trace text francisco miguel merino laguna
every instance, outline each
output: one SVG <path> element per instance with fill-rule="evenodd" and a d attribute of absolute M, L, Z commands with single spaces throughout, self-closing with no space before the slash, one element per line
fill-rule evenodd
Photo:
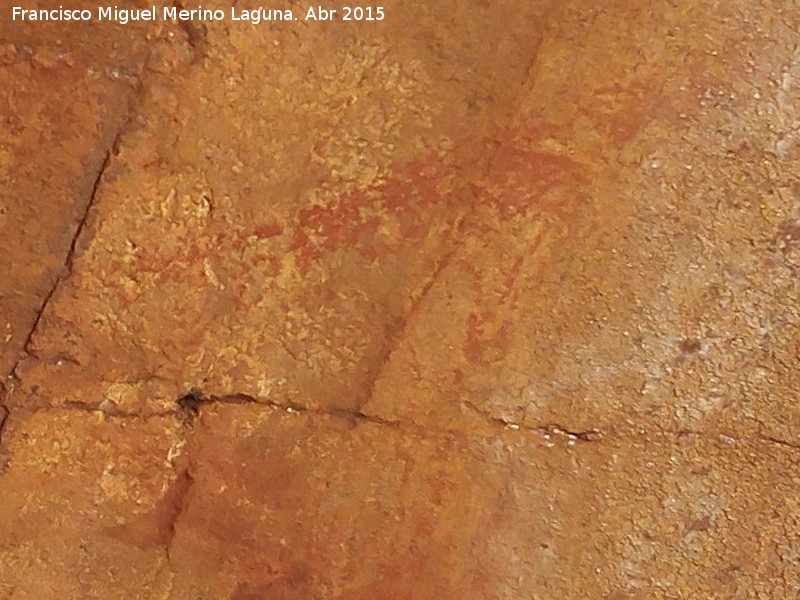
<path fill-rule="evenodd" d="M 67 9 L 60 7 L 56 9 L 31 9 L 16 6 L 12 7 L 12 20 L 27 21 L 114 21 L 121 24 L 125 24 L 131 21 L 154 21 L 158 19 L 176 21 L 220 21 L 229 18 L 233 21 L 244 21 L 256 25 L 262 22 L 273 21 L 299 20 L 298 16 L 288 9 L 239 9 L 233 6 L 229 11 L 205 9 L 200 6 L 196 9 L 180 9 L 173 6 L 161 7 L 160 11 L 154 6 L 142 9 L 121 9 L 116 6 L 110 7 L 99 7 L 94 11 L 89 10 Z M 306 20 L 318 20 L 322 21 L 334 19 L 376 21 L 384 20 L 383 7 L 346 8 L 339 10 L 318 6 L 309 8 L 300 15 Z"/>

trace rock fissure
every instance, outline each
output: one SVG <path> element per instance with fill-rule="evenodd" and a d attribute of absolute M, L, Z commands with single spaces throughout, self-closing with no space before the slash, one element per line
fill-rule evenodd
<path fill-rule="evenodd" d="M 191 491 L 196 483 L 191 471 L 191 464 L 187 456 L 186 464 L 183 469 L 176 473 L 176 478 L 165 497 L 167 505 L 167 510 L 164 516 L 165 534 L 164 551 L 168 566 L 173 563 L 173 547 L 177 534 L 178 523 L 188 508 Z"/>
<path fill-rule="evenodd" d="M 761 440 L 768 443 L 773 444 L 794 450 L 800 450 L 800 442 L 793 442 L 779 438 L 771 436 L 758 436 Z"/>
<path fill-rule="evenodd" d="M 321 416 L 388 427 L 427 436 L 485 437 L 476 432 L 455 428 L 431 428 L 414 421 L 389 419 L 376 415 L 371 415 L 356 409 L 311 407 L 296 403 L 290 403 L 261 399 L 242 393 L 238 393 L 219 396 L 203 395 L 198 389 L 193 389 L 177 399 L 175 409 L 147 412 L 124 411 L 101 403 L 87 403 L 76 401 L 69 401 L 59 405 L 39 407 L 32 412 L 55 410 L 68 410 L 96 414 L 108 419 L 144 419 L 172 417 L 179 420 L 183 426 L 191 428 L 203 407 L 218 405 L 254 405 L 292 414 Z M 558 423 L 527 424 L 515 422 L 487 414 L 469 402 L 462 402 L 473 412 L 481 416 L 484 422 L 492 427 L 509 433 L 518 432 L 535 434 L 546 442 L 558 439 L 566 441 L 569 446 L 581 443 L 596 443 L 606 440 L 654 437 L 685 437 L 689 436 L 715 440 L 728 445 L 758 442 L 775 445 L 792 450 L 800 450 L 800 443 L 768 435 L 758 435 L 751 438 L 739 438 L 720 432 L 708 432 L 686 429 L 641 430 L 634 432 L 603 430 L 599 428 L 577 429 Z M 10 411 L 6 407 L 0 406 L 0 440 Z"/>
<path fill-rule="evenodd" d="M 25 338 L 22 348 L 22 354 L 6 376 L 6 380 L 15 381 L 19 380 L 18 368 L 24 357 L 33 355 L 31 348 L 32 339 L 39 327 L 42 318 L 61 283 L 71 275 L 76 254 L 79 240 L 84 230 L 91 211 L 96 202 L 100 185 L 110 163 L 112 155 L 124 130 L 130 121 L 130 115 L 128 115 L 114 133 L 111 142 L 103 155 L 103 159 L 95 171 L 89 193 L 76 224 L 61 270 L 54 278 L 51 286 L 41 301 L 32 324 Z M 4 388 L 2 394 L 3 400 L 0 404 L 2 415 L 0 419 L 0 443 L 2 443 L 2 430 L 11 413 L 10 407 L 4 402 L 10 390 Z"/>
<path fill-rule="evenodd" d="M 44 297 L 38 309 L 34 320 L 23 345 L 23 351 L 26 356 L 31 354 L 30 348 L 32 340 L 38 328 L 42 318 L 61 283 L 71 275 L 76 254 L 78 241 L 84 230 L 90 213 L 96 202 L 99 188 L 104 175 L 110 163 L 113 151 L 117 144 L 122 131 L 125 125 L 118 129 L 114 136 L 111 144 L 104 154 L 103 159 L 95 173 L 90 192 L 82 210 L 69 245 L 62 270 L 55 278 L 48 292 Z M 16 376 L 16 372 L 20 361 L 19 360 L 12 370 L 12 375 Z"/>
<path fill-rule="evenodd" d="M 3 435 L 8 417 L 10 412 L 8 408 L 4 405 L 0 405 L 0 444 L 2 444 Z"/>
<path fill-rule="evenodd" d="M 594 428 L 586 430 L 579 430 L 556 423 L 528 424 L 523 421 L 517 422 L 493 415 L 482 409 L 470 401 L 462 401 L 462 405 L 481 418 L 487 423 L 493 426 L 511 430 L 522 430 L 538 434 L 548 440 L 552 436 L 561 436 L 572 442 L 593 442 L 598 441 L 605 435 L 600 429 Z"/>

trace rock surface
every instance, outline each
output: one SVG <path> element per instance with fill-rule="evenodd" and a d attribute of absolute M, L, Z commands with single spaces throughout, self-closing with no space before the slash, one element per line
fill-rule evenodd
<path fill-rule="evenodd" d="M 381 23 L 243 23 L 23 24 L 0 20 L 0 276 L 0 372 L 4 377 L 0 418 L 0 599 L 506 599 L 795 598 L 800 596 L 800 379 L 796 374 L 800 320 L 800 5 L 751 1 L 662 3 L 397 1 Z"/>

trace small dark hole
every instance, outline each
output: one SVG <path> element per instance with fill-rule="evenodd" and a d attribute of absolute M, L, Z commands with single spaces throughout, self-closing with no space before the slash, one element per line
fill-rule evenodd
<path fill-rule="evenodd" d="M 185 394 L 179 397 L 176 402 L 181 410 L 192 415 L 196 415 L 199 407 L 204 401 L 200 390 L 196 388 L 193 388 Z"/>

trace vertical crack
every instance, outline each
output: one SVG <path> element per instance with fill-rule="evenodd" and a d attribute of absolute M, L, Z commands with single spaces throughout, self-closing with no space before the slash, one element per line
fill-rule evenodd
<path fill-rule="evenodd" d="M 122 126 L 115 135 L 110 145 L 104 154 L 103 159 L 95 173 L 88 199 L 84 206 L 73 235 L 60 273 L 56 276 L 50 289 L 43 299 L 37 312 L 36 316 L 23 345 L 23 352 L 29 355 L 31 342 L 43 315 L 46 311 L 60 284 L 71 275 L 79 240 L 84 230 L 91 211 L 95 204 L 101 182 L 110 162 L 113 151 L 117 144 L 122 130 Z M 12 375 L 16 373 L 19 360 L 12 370 Z"/>
<path fill-rule="evenodd" d="M 2 445 L 2 440 L 6 425 L 10 412 L 8 408 L 4 405 L 0 404 L 0 445 Z"/>
<path fill-rule="evenodd" d="M 6 376 L 6 381 L 19 381 L 18 370 L 19 366 L 26 356 L 32 356 L 31 345 L 34 336 L 39 327 L 42 318 L 61 283 L 72 273 L 72 269 L 76 254 L 79 240 L 85 228 L 90 213 L 96 201 L 101 182 L 110 162 L 112 154 L 122 132 L 129 120 L 124 119 L 122 124 L 115 133 L 110 144 L 104 153 L 103 158 L 94 175 L 88 198 L 82 210 L 69 245 L 61 271 L 56 275 L 50 288 L 42 300 L 37 310 L 35 317 L 22 346 L 22 353 Z M 11 411 L 6 400 L 11 390 L 3 387 L 0 403 L 0 444 L 2 444 L 2 435 Z"/>
<path fill-rule="evenodd" d="M 162 516 L 160 525 L 163 533 L 164 551 L 167 562 L 170 566 L 173 562 L 172 549 L 177 533 L 178 523 L 188 507 L 189 503 L 190 493 L 194 486 L 195 480 L 191 473 L 187 458 L 187 464 L 177 473 L 175 481 L 170 488 L 164 498 L 165 510 Z"/>
<path fill-rule="evenodd" d="M 195 484 L 195 479 L 192 472 L 192 461 L 187 448 L 187 437 L 202 404 L 207 401 L 203 396 L 199 388 L 192 388 L 185 394 L 176 399 L 176 411 L 174 416 L 179 420 L 180 444 L 180 453 L 173 465 L 176 473 L 176 478 L 163 500 L 166 509 L 162 514 L 160 526 L 167 568 L 172 572 L 173 558 L 173 547 L 177 534 L 178 523 L 188 508 L 191 492 Z"/>
<path fill-rule="evenodd" d="M 79 242 L 84 233 L 91 213 L 97 201 L 101 185 L 123 133 L 128 127 L 135 112 L 136 98 L 141 90 L 133 89 L 133 103 L 129 97 L 127 104 L 127 109 L 123 112 L 115 130 L 110 135 L 110 141 L 92 175 L 91 184 L 84 204 L 81 208 L 62 266 L 55 276 L 49 289 L 42 299 L 36 311 L 35 316 L 22 345 L 21 353 L 10 370 L 5 376 L 4 382 L 19 383 L 19 367 L 26 357 L 35 356 L 31 349 L 33 339 L 40 326 L 41 321 L 59 287 L 72 273 L 79 246 Z M 3 416 L 0 421 L 4 424 L 12 412 L 6 400 L 14 388 L 3 387 L 0 396 L 0 410 Z"/>

